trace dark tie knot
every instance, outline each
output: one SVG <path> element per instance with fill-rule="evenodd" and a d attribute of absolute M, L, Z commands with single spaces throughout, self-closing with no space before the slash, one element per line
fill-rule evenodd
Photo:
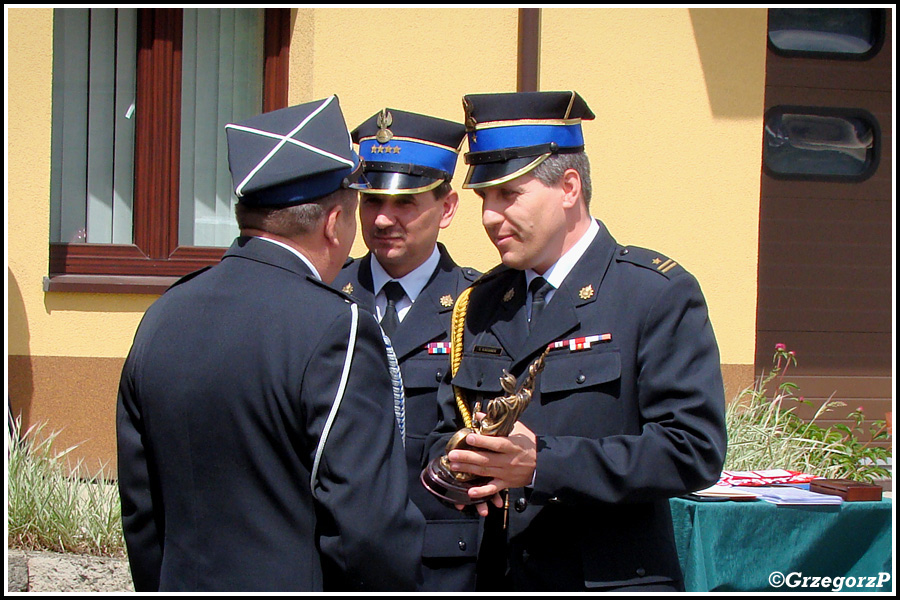
<path fill-rule="evenodd" d="M 529 287 L 529 291 L 532 295 L 533 300 L 543 301 L 545 298 L 548 292 L 555 288 L 542 277 L 539 276 L 533 279 Z"/>
<path fill-rule="evenodd" d="M 405 292 L 401 284 L 396 281 L 389 281 L 384 285 L 383 290 L 389 303 L 395 304 L 405 296 Z"/>

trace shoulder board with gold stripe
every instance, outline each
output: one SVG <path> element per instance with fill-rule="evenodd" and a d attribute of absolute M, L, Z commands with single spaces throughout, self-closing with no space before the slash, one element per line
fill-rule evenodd
<path fill-rule="evenodd" d="M 616 255 L 616 259 L 621 262 L 628 262 L 654 271 L 668 278 L 671 278 L 684 270 L 682 266 L 672 259 L 662 254 L 649 249 L 633 246 L 629 246 L 619 248 Z"/>

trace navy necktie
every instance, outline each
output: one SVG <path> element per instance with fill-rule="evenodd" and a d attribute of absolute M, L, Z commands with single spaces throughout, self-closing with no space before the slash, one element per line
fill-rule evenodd
<path fill-rule="evenodd" d="M 532 296 L 531 315 L 529 322 L 529 331 L 533 329 L 536 322 L 546 305 L 546 296 L 548 292 L 554 289 L 552 285 L 543 278 L 539 276 L 534 279 L 529 286 L 529 292 Z"/>
<path fill-rule="evenodd" d="M 391 338 L 396 330 L 400 322 L 396 307 L 396 303 L 400 301 L 405 295 L 405 291 L 400 283 L 396 281 L 390 281 L 384 285 L 383 290 L 387 299 L 387 304 L 386 309 L 381 321 L 381 325 L 386 334 Z"/>

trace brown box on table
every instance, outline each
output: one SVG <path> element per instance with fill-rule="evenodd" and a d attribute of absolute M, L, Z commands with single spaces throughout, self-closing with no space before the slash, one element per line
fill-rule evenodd
<path fill-rule="evenodd" d="M 880 501 L 882 498 L 882 487 L 877 485 L 853 481 L 848 479 L 818 479 L 810 482 L 810 491 L 820 493 L 840 496 L 845 501 Z"/>

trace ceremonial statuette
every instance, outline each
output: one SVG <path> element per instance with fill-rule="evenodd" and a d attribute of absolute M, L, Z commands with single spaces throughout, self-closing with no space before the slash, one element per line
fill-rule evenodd
<path fill-rule="evenodd" d="M 484 419 L 474 422 L 472 428 L 465 427 L 457 431 L 448 442 L 443 455 L 432 460 L 420 475 L 421 482 L 433 495 L 453 504 L 468 505 L 484 502 L 484 499 L 471 499 L 468 495 L 468 489 L 486 484 L 491 478 L 451 470 L 447 455 L 454 449 L 475 450 L 464 441 L 470 432 L 488 436 L 508 436 L 513 429 L 520 415 L 524 412 L 531 400 L 537 375 L 544 368 L 544 361 L 549 348 L 528 367 L 528 374 L 520 387 L 516 388 L 516 378 L 504 370 L 500 380 L 501 386 L 507 395 L 501 396 L 488 401 L 484 409 Z M 476 403 L 474 409 L 475 414 L 481 412 L 480 403 Z"/>

